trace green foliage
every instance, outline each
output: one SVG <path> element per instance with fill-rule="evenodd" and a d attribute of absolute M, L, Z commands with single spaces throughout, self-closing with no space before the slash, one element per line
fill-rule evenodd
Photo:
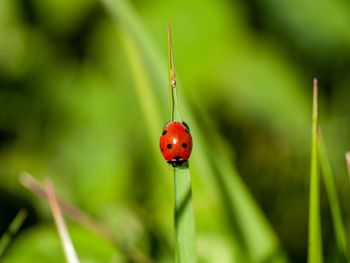
<path fill-rule="evenodd" d="M 0 179 L 0 226 L 4 231 L 20 208 L 28 206 L 29 218 L 4 255 L 4 262 L 60 262 L 64 260 L 51 218 L 48 206 L 18 184 L 18 173 L 25 169 L 39 179 L 49 176 L 54 180 L 57 194 L 93 216 L 127 244 L 140 249 L 159 262 L 173 262 L 174 243 L 173 230 L 173 180 L 170 167 L 164 162 L 158 148 L 158 141 L 162 127 L 168 119 L 169 99 L 166 56 L 167 51 L 166 24 L 171 23 L 176 51 L 176 69 L 182 113 L 191 128 L 195 146 L 190 160 L 196 230 L 197 260 L 202 263 L 263 262 L 285 262 L 287 257 L 293 262 L 305 262 L 307 257 L 307 233 L 310 103 L 309 79 L 318 75 L 325 88 L 320 90 L 320 100 L 323 132 L 327 141 L 327 151 L 344 220 L 344 230 L 349 228 L 349 193 L 344 156 L 350 145 L 349 84 L 349 33 L 347 20 L 350 7 L 349 2 L 321 1 L 316 5 L 311 1 L 184 1 L 119 1 L 115 0 L 87 1 L 44 1 L 1 0 L 0 5 Z M 74 244 L 82 262 L 122 262 L 128 260 L 119 250 L 67 220 Z M 325 262 L 336 262 L 339 256 L 328 207 L 320 198 Z"/>

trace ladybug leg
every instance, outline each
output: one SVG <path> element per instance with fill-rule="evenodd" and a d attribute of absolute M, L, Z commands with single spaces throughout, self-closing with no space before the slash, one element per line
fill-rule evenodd
<path fill-rule="evenodd" d="M 189 131 L 190 129 L 186 122 L 183 121 L 182 123 Z"/>
<path fill-rule="evenodd" d="M 186 164 L 188 164 L 187 160 L 179 160 L 175 161 L 166 161 L 174 167 L 178 167 L 182 166 Z"/>

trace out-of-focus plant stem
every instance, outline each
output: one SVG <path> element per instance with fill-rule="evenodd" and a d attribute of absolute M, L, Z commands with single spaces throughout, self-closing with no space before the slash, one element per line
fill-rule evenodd
<path fill-rule="evenodd" d="M 324 180 L 327 193 L 329 201 L 332 218 L 334 229 L 335 237 L 341 262 L 348 262 L 347 257 L 346 233 L 342 219 L 340 207 L 336 188 L 332 171 L 328 157 L 326 148 L 321 131 L 320 131 L 319 149 L 320 163 Z"/>
<path fill-rule="evenodd" d="M 17 214 L 10 224 L 7 231 L 3 234 L 0 240 L 0 259 L 1 259 L 6 249 L 10 243 L 12 239 L 12 238 L 18 231 L 27 217 L 27 212 L 25 209 L 21 209 Z"/>
<path fill-rule="evenodd" d="M 47 181 L 46 179 L 46 191 L 54 219 L 61 241 L 63 249 L 65 254 L 66 260 L 69 263 L 79 263 L 79 260 L 74 247 L 71 239 L 65 222 L 59 205 L 55 194 L 52 182 L 49 178 Z"/>

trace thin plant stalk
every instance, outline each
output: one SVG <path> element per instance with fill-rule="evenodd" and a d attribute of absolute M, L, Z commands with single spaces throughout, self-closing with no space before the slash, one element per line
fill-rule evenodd
<path fill-rule="evenodd" d="M 312 135 L 311 158 L 310 185 L 309 210 L 309 225 L 308 248 L 308 263 L 323 263 L 322 248 L 321 220 L 320 217 L 320 198 L 319 183 L 318 160 L 318 143 L 319 139 L 318 124 L 318 92 L 317 79 L 315 78 L 313 82 L 313 100 Z"/>
<path fill-rule="evenodd" d="M 0 240 L 0 259 L 1 259 L 5 252 L 13 237 L 18 231 L 23 224 L 25 220 L 27 217 L 27 212 L 25 209 L 21 209 L 17 214 L 10 224 L 7 231 L 3 234 Z"/>
<path fill-rule="evenodd" d="M 329 201 L 332 218 L 337 246 L 341 261 L 342 262 L 347 262 L 346 241 L 346 234 L 342 218 L 338 197 L 333 175 L 329 160 L 327 155 L 327 151 L 325 145 L 322 135 L 320 131 L 319 150 L 320 163 L 327 193 Z"/>
<path fill-rule="evenodd" d="M 182 121 L 182 116 L 179 107 L 178 102 L 178 98 L 176 85 L 176 81 L 174 67 L 174 62 L 171 36 L 170 25 L 168 25 L 168 58 L 169 64 L 168 62 L 169 72 L 169 90 L 171 106 L 171 121 Z"/>
<path fill-rule="evenodd" d="M 182 165 L 174 167 L 174 181 L 175 203 L 175 209 L 174 213 L 175 217 L 175 258 L 177 263 L 192 263 L 196 262 L 195 241 L 195 227 L 193 207 L 192 199 L 191 180 L 188 161 L 185 161 Z M 176 83 L 174 68 L 174 63 L 170 25 L 168 25 L 168 41 L 169 63 L 169 79 L 170 89 L 171 111 L 171 121 L 177 121 L 181 122 L 182 120 L 181 114 L 179 109 L 178 102 Z"/>
<path fill-rule="evenodd" d="M 52 182 L 50 179 L 47 179 L 45 184 L 46 188 L 45 187 L 46 191 L 49 201 L 50 205 L 54 219 L 60 238 L 67 262 L 70 263 L 79 263 L 79 260 L 75 250 L 71 239 L 65 222 L 59 205 L 55 194 Z"/>

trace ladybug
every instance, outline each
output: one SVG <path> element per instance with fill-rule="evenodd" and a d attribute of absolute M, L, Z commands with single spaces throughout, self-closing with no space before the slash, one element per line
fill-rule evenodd
<path fill-rule="evenodd" d="M 188 125 L 184 122 L 172 121 L 174 122 L 168 122 L 164 127 L 160 139 L 160 149 L 165 160 L 166 160 L 175 167 L 180 165 L 186 161 L 189 157 L 191 153 L 192 149 L 192 139 Z"/>

